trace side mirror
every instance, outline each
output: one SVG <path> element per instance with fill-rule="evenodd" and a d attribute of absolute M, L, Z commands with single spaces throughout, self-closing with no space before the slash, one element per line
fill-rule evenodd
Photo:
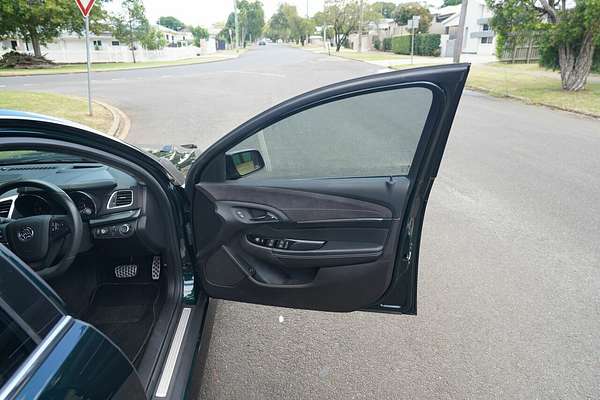
<path fill-rule="evenodd" d="M 263 168 L 265 165 L 263 158 L 258 150 L 250 149 L 252 150 L 244 150 L 226 154 L 226 179 L 230 180 L 234 180 L 250 174 Z"/>

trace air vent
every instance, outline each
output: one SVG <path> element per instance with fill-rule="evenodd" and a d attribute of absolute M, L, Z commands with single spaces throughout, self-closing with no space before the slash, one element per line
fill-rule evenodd
<path fill-rule="evenodd" d="M 13 199 L 10 199 L 6 200 L 0 201 L 0 217 L 7 218 L 9 217 L 11 208 L 13 203 Z"/>
<path fill-rule="evenodd" d="M 114 192 L 113 192 L 109 200 L 107 208 L 110 209 L 125 207 L 131 206 L 133 203 L 133 190 L 119 190 Z"/>

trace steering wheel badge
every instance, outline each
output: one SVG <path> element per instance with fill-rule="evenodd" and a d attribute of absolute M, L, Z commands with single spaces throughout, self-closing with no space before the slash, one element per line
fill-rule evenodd
<path fill-rule="evenodd" d="M 17 233 L 17 239 L 23 242 L 26 242 L 30 240 L 34 237 L 35 232 L 32 227 L 28 226 L 23 226 Z"/>

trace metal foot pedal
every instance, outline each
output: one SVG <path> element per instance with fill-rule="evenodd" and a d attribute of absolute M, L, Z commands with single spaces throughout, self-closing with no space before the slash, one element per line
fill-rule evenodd
<path fill-rule="evenodd" d="M 138 266 L 135 264 L 127 264 L 123 265 L 119 265 L 114 268 L 115 277 L 120 279 L 127 278 L 132 278 L 136 276 L 138 271 Z"/>
<path fill-rule="evenodd" d="M 152 262 L 151 270 L 151 274 L 152 280 L 157 280 L 160 278 L 161 264 L 161 260 L 160 256 L 154 256 Z"/>

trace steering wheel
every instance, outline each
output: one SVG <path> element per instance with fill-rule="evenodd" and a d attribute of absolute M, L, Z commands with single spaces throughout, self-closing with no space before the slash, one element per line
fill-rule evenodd
<path fill-rule="evenodd" d="M 67 215 L 43 215 L 33 216 L 16 219 L 0 218 L 0 232 L 11 250 L 41 276 L 45 278 L 57 276 L 65 272 L 72 264 L 79 250 L 82 237 L 82 220 L 77 208 L 71 198 L 60 188 L 52 183 L 36 180 L 21 180 L 0 185 L 0 196 L 9 191 L 25 187 L 41 189 L 56 203 L 62 206 L 66 211 Z"/>

